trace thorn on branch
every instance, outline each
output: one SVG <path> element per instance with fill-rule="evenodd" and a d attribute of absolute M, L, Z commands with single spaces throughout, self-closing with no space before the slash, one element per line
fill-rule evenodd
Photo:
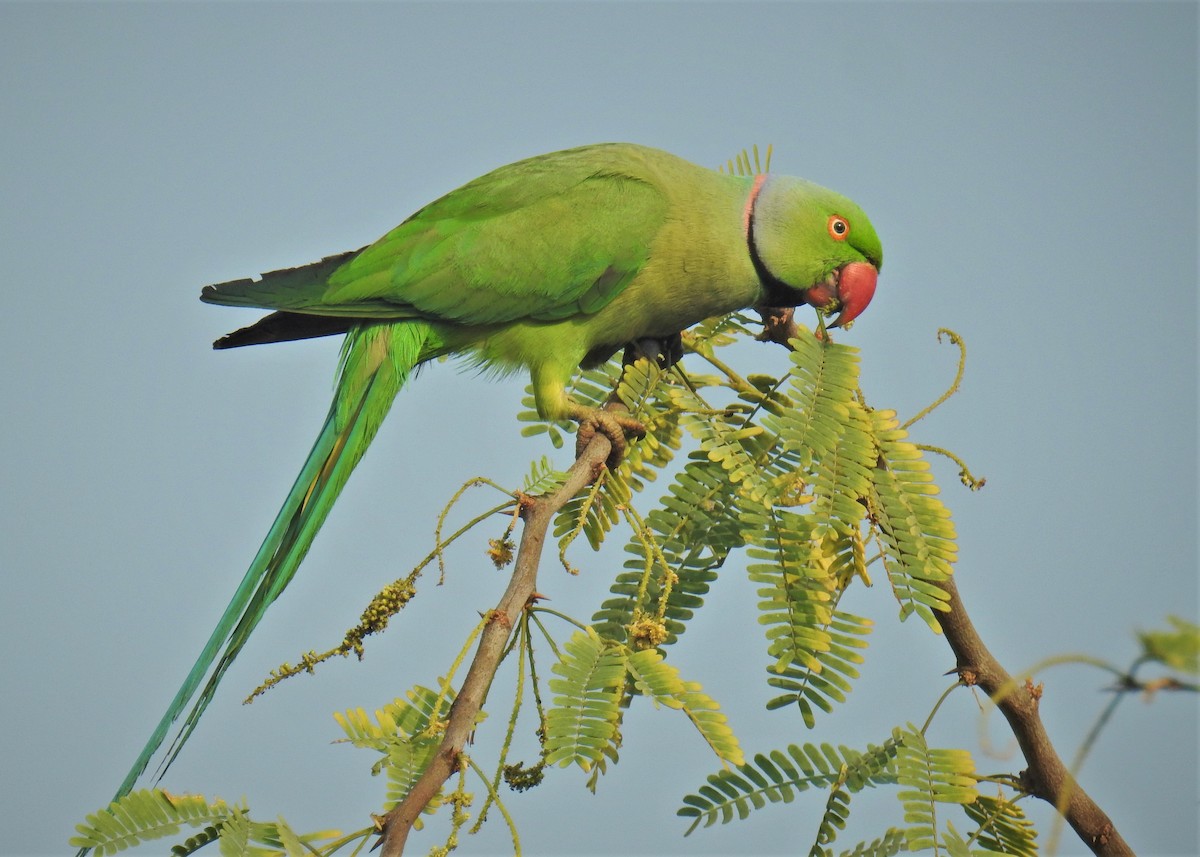
<path fill-rule="evenodd" d="M 962 686 L 971 687 L 978 685 L 978 676 L 976 671 L 970 667 L 956 667 L 943 674 L 946 675 L 957 674 Z"/>

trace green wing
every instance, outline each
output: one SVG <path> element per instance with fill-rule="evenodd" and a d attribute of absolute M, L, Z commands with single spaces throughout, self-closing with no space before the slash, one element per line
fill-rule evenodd
<path fill-rule="evenodd" d="M 647 261 L 654 236 L 666 220 L 669 203 L 654 165 L 665 153 L 622 144 L 606 144 L 553 153 L 506 166 L 473 181 L 425 207 L 375 243 L 357 252 L 329 258 L 308 267 L 207 287 L 201 297 L 209 302 L 319 315 L 385 319 L 412 318 L 468 324 L 496 324 L 522 319 L 552 320 L 596 312 L 619 294 Z"/>

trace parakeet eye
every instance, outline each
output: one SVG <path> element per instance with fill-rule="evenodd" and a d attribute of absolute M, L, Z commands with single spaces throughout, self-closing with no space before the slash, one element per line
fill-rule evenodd
<path fill-rule="evenodd" d="M 840 241 L 844 241 L 848 236 L 850 229 L 848 221 L 839 215 L 832 215 L 829 219 L 827 226 L 829 233 L 834 240 Z"/>

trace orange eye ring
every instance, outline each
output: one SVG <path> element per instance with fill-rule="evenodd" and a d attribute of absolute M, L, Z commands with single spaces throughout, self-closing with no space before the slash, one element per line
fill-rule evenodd
<path fill-rule="evenodd" d="M 835 241 L 845 241 L 849 235 L 850 229 L 850 224 L 844 217 L 835 214 L 830 216 L 827 224 L 827 228 L 830 235 Z"/>

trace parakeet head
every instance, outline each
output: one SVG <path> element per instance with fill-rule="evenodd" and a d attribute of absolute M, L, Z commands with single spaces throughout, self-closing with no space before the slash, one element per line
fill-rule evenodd
<path fill-rule="evenodd" d="M 841 311 L 832 326 L 844 326 L 860 315 L 871 301 L 882 262 L 882 245 L 869 219 L 855 203 L 834 192 L 801 179 L 772 175 L 756 176 L 747 204 L 746 235 L 751 257 L 767 292 L 763 303 L 768 306 L 792 306 L 807 304 L 828 311 Z"/>

